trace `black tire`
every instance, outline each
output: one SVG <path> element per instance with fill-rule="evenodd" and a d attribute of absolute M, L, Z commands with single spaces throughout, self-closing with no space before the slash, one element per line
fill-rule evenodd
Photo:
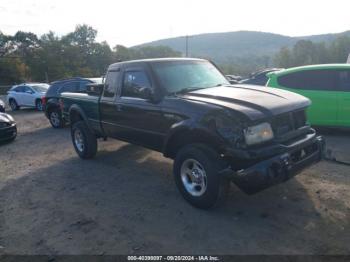
<path fill-rule="evenodd" d="M 15 99 L 13 99 L 13 98 L 9 100 L 9 104 L 10 106 L 12 111 L 20 110 L 19 109 L 20 107 L 18 105 Z"/>
<path fill-rule="evenodd" d="M 72 127 L 71 128 L 71 132 L 72 142 L 76 151 L 80 158 L 84 159 L 88 159 L 92 158 L 96 155 L 97 151 L 97 140 L 95 135 L 90 131 L 88 127 L 84 121 L 79 121 L 75 123 L 74 123 Z M 81 143 L 78 142 L 78 135 L 80 135 L 80 141 Z"/>
<path fill-rule="evenodd" d="M 43 111 L 42 99 L 41 101 L 41 99 L 37 99 L 35 105 L 36 105 L 36 109 L 39 111 Z"/>
<path fill-rule="evenodd" d="M 214 150 L 207 146 L 202 144 L 193 144 L 183 147 L 177 154 L 174 163 L 173 171 L 176 184 L 183 197 L 192 205 L 198 208 L 206 209 L 218 206 L 224 202 L 228 193 L 230 185 L 230 181 L 226 178 L 218 174 L 218 172 L 226 167 L 227 165 Z M 206 188 L 202 194 L 198 196 L 195 196 L 188 191 L 183 181 L 183 177 L 181 174 L 181 169 L 187 162 L 195 159 L 201 166 L 205 172 L 206 176 Z"/>
<path fill-rule="evenodd" d="M 48 114 L 49 121 L 53 128 L 63 128 L 65 125 L 64 119 L 62 118 L 62 114 L 60 110 L 56 108 L 52 109 L 51 108 Z"/>

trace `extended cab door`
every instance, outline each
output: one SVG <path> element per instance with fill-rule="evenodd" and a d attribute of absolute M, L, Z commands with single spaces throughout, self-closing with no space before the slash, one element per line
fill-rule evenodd
<path fill-rule="evenodd" d="M 339 88 L 338 101 L 339 99 L 338 106 L 338 124 L 341 126 L 345 126 L 350 127 L 350 70 L 341 70 L 343 71 L 339 71 Z"/>
<path fill-rule="evenodd" d="M 142 90 L 148 89 L 149 93 L 154 93 L 154 82 L 152 79 L 151 74 L 146 64 L 130 65 L 126 65 L 123 69 L 121 85 L 119 89 L 115 102 L 115 113 L 113 119 L 113 123 L 115 126 L 115 131 L 114 136 L 117 138 L 147 147 L 156 150 L 161 150 L 165 136 L 162 132 L 162 112 L 159 104 L 152 102 L 151 99 L 144 98 Z"/>
<path fill-rule="evenodd" d="M 104 89 L 99 103 L 100 109 L 100 119 L 95 119 L 95 122 L 100 122 L 104 132 L 107 136 L 117 138 L 118 130 L 118 126 L 116 125 L 117 119 L 117 109 L 115 101 L 116 97 L 116 92 L 120 84 L 120 78 L 121 68 L 115 68 L 108 71 L 105 80 Z"/>

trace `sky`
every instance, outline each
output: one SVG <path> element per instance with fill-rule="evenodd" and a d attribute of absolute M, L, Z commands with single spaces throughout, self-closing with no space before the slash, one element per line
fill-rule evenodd
<path fill-rule="evenodd" d="M 112 47 L 118 44 L 130 46 L 165 38 L 205 33 L 237 31 L 242 30 L 269 32 L 291 36 L 299 36 L 342 32 L 350 29 L 350 0 L 344 0 L 259 0 L 143 0 L 96 0 L 92 1 L 84 0 L 0 0 L 0 31 L 6 34 L 13 34 L 19 30 L 28 31 L 41 35 L 51 30 L 60 36 L 73 31 L 77 24 L 87 24 L 98 30 L 97 41 L 107 41 Z"/>

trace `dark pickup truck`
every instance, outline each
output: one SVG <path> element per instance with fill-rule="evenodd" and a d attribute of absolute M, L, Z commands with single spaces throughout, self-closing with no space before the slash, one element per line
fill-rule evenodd
<path fill-rule="evenodd" d="M 290 92 L 276 89 L 262 89 L 258 87 L 241 85 L 230 85 L 215 65 L 205 60 L 197 59 L 155 59 L 121 62 L 110 65 L 107 72 L 104 85 L 91 85 L 87 93 L 63 93 L 60 101 L 63 115 L 71 124 L 71 135 L 73 144 L 78 155 L 84 159 L 94 157 L 97 151 L 97 139 L 110 137 L 146 147 L 163 153 L 165 157 L 174 159 L 173 171 L 176 184 L 183 197 L 193 205 L 200 208 L 209 208 L 220 202 L 226 196 L 231 181 L 246 193 L 251 194 L 287 180 L 322 158 L 324 142 L 307 123 L 306 110 L 310 103 L 307 98 Z"/>

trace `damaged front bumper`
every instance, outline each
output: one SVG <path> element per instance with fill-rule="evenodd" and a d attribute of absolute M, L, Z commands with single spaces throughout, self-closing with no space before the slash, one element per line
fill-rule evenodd
<path fill-rule="evenodd" d="M 284 182 L 298 174 L 302 170 L 321 160 L 322 158 L 325 145 L 324 139 L 320 136 L 310 134 L 303 142 L 291 147 L 287 152 L 279 154 L 266 160 L 261 161 L 254 165 L 242 170 L 235 171 L 230 168 L 222 171 L 221 173 L 227 176 L 243 191 L 248 194 L 253 194 L 272 186 L 273 185 Z"/>

